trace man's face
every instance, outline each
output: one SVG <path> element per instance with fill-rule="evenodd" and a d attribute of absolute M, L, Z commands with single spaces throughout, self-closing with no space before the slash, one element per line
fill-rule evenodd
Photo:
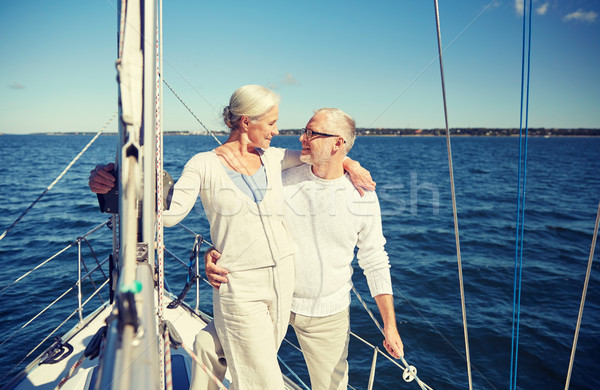
<path fill-rule="evenodd" d="M 306 133 L 303 133 L 299 139 L 302 144 L 302 148 L 300 160 L 305 163 L 311 164 L 313 165 L 326 162 L 331 158 L 332 152 L 332 148 L 337 138 L 314 134 L 309 138 Z M 330 134 L 327 130 L 327 119 L 325 114 L 315 114 L 306 125 L 306 129 L 317 133 Z"/>

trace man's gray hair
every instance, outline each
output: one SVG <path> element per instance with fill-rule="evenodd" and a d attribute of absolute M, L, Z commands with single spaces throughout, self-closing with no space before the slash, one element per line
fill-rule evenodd
<path fill-rule="evenodd" d="M 343 137 L 346 142 L 345 145 L 345 153 L 348 154 L 354 144 L 356 136 L 354 119 L 349 115 L 340 109 L 336 108 L 322 108 L 315 111 L 315 114 L 325 114 L 327 118 L 327 132 L 333 134 L 337 134 Z"/>
<path fill-rule="evenodd" d="M 232 95 L 228 106 L 223 109 L 223 118 L 226 125 L 231 129 L 236 129 L 242 116 L 247 116 L 252 120 L 259 120 L 273 108 L 280 104 L 280 96 L 268 88 L 258 85 L 246 85 L 237 89 Z"/>

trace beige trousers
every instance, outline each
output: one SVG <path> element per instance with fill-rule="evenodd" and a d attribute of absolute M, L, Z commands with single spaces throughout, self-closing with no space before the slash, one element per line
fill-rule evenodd
<path fill-rule="evenodd" d="M 304 356 L 308 368 L 312 390 L 330 390 L 347 389 L 348 379 L 348 364 L 347 360 L 350 331 L 349 314 L 349 307 L 347 309 L 339 313 L 324 317 L 309 317 L 292 313 L 290 317 L 290 324 L 294 329 Z"/>
<path fill-rule="evenodd" d="M 218 386 L 214 381 L 209 373 L 215 376 L 218 381 L 223 382 L 226 372 L 227 364 L 222 346 L 218 338 L 214 325 L 214 321 L 212 321 L 196 335 L 194 345 L 194 351 L 200 361 L 205 366 L 203 367 L 194 362 L 191 372 L 191 381 L 190 390 L 219 390 Z"/>
<path fill-rule="evenodd" d="M 218 290 L 213 290 L 214 328 L 210 325 L 196 336 L 195 349 L 205 365 L 220 379 L 225 375 L 225 368 L 229 368 L 232 379 L 230 390 L 246 390 L 250 389 L 279 390 L 283 388 L 283 381 L 277 358 L 277 352 L 286 333 L 289 318 L 294 285 L 294 268 L 293 255 L 278 262 L 278 266 L 228 273 L 228 283 L 222 284 Z M 191 389 L 209 389 L 216 388 L 209 376 L 199 367 L 194 367 Z"/>

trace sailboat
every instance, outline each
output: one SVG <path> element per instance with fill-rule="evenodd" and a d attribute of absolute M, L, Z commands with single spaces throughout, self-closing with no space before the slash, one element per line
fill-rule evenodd
<path fill-rule="evenodd" d="M 77 279 L 73 287 L 78 289 L 78 305 L 64 323 L 77 314 L 79 322 L 61 337 L 55 336 L 53 343 L 10 381 L 4 389 L 110 389 L 186 389 L 190 386 L 192 369 L 205 370 L 219 388 L 225 389 L 230 381 L 228 375 L 222 383 L 209 372 L 193 351 L 194 336 L 211 321 L 211 317 L 186 303 L 185 296 L 192 286 L 199 283 L 198 262 L 200 247 L 205 240 L 202 236 L 186 228 L 195 237 L 192 260 L 188 267 L 188 282 L 178 297 L 165 289 L 164 262 L 165 251 L 163 239 L 162 212 L 169 191 L 162 187 L 172 183 L 169 176 L 164 174 L 162 158 L 162 124 L 160 119 L 162 90 L 160 5 L 152 1 L 119 2 L 118 76 L 119 94 L 118 109 L 119 131 L 116 158 L 118 169 L 115 173 L 119 184 L 112 194 L 99 198 L 100 208 L 111 216 L 109 220 L 81 236 L 64 250 L 80 245 L 90 236 L 108 224 L 114 233 L 112 254 L 89 270 L 79 255 Z M 84 318 L 83 309 L 95 296 L 108 295 L 109 299 Z M 283 376 L 286 389 L 308 388 L 297 376 Z M 92 280 L 93 289 L 84 302 L 84 283 Z M 406 380 L 419 380 L 413 366 L 412 371 L 406 366 Z M 381 352 L 374 346 L 374 360 Z M 2 291 L 19 282 L 21 277 Z M 36 348 L 56 332 L 57 328 Z"/>
<path fill-rule="evenodd" d="M 21 372 L 16 374 L 4 388 L 103 388 L 107 387 L 130 388 L 188 388 L 192 369 L 197 363 L 191 349 L 195 333 L 210 321 L 210 317 L 161 287 L 160 217 L 155 214 L 164 198 L 154 195 L 162 192 L 162 183 L 160 119 L 154 104 L 163 94 L 155 92 L 162 83 L 162 70 L 152 64 L 158 53 L 153 37 L 156 33 L 158 5 L 148 2 L 141 8 L 137 2 L 127 2 L 126 10 L 121 8 L 119 49 L 120 127 L 117 151 L 120 181 L 119 215 L 79 236 L 69 249 L 85 244 L 85 239 L 106 225 L 112 226 L 115 241 L 113 254 L 93 268 L 87 270 L 80 258 L 78 274 L 72 288 L 78 291 L 78 304 L 68 318 L 79 317 L 79 323 L 71 330 L 59 337 Z M 194 262 L 184 264 L 189 272 L 187 289 L 198 283 L 197 250 L 205 239 L 191 230 L 189 234 L 194 237 Z M 109 296 L 108 301 L 86 316 L 81 315 L 100 294 Z M 306 387 L 292 374 L 287 374 L 286 386 L 293 389 Z M 409 380 L 416 379 L 413 368 L 401 367 L 398 376 Z M 40 342 L 28 356 L 34 353 L 56 333 L 54 328 L 49 336 Z M 371 345 L 373 353 L 372 367 L 383 354 Z M 97 285 L 90 291 L 84 288 L 92 277 Z M 106 276 L 98 276 L 105 268 L 110 268 Z M 415 381 L 406 387 L 417 386 Z M 166 308 L 173 302 L 174 309 Z"/>

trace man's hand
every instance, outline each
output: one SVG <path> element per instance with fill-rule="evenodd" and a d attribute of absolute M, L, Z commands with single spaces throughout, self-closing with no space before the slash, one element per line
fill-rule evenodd
<path fill-rule="evenodd" d="M 344 161 L 344 169 L 350 174 L 350 178 L 356 189 L 357 189 L 361 196 L 364 196 L 365 190 L 370 191 L 375 191 L 376 184 L 373 180 L 369 171 L 361 166 L 359 162 L 346 158 Z"/>
<path fill-rule="evenodd" d="M 385 339 L 383 344 L 388 353 L 397 359 L 404 356 L 404 347 L 397 328 L 394 309 L 393 296 L 389 294 L 381 294 L 374 297 L 384 323 L 384 329 L 383 331 Z"/>
<path fill-rule="evenodd" d="M 383 345 L 390 355 L 397 359 L 404 356 L 403 343 L 401 339 L 396 326 L 391 326 L 384 329 L 385 340 L 383 341 Z"/>
<path fill-rule="evenodd" d="M 226 283 L 229 281 L 226 277 L 228 270 L 224 268 L 217 266 L 216 264 L 221 255 L 213 246 L 206 251 L 204 256 L 205 268 L 205 272 L 210 284 L 215 288 L 219 290 L 221 283 Z"/>
<path fill-rule="evenodd" d="M 114 187 L 116 178 L 110 173 L 115 167 L 114 163 L 110 163 L 105 165 L 97 165 L 94 170 L 90 172 L 89 182 L 89 186 L 92 192 L 99 194 L 106 194 Z"/>

